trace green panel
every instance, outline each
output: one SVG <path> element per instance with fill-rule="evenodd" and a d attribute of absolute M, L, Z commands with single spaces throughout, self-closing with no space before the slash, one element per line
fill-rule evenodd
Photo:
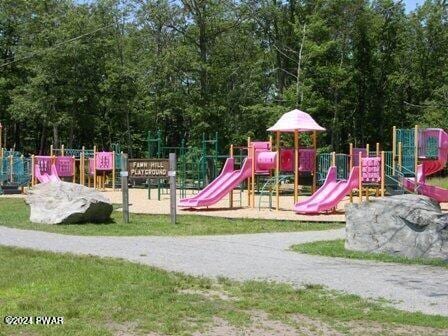
<path fill-rule="evenodd" d="M 332 154 L 330 153 L 320 153 L 322 154 L 318 154 L 317 159 L 318 164 L 317 171 L 317 181 L 320 185 L 321 184 L 325 181 L 326 176 L 331 165 L 332 158 Z"/>
<path fill-rule="evenodd" d="M 438 156 L 438 152 L 439 148 L 438 139 L 435 137 L 428 137 L 423 140 L 425 142 L 419 144 L 420 149 L 419 150 L 419 156 L 423 156 L 429 158 L 435 158 Z"/>
<path fill-rule="evenodd" d="M 397 137 L 396 135 L 397 148 L 398 150 L 398 143 L 401 142 L 402 144 L 402 164 L 403 170 L 406 175 L 410 175 L 414 174 L 415 166 L 415 150 L 416 152 L 415 143 L 415 129 L 397 129 Z"/>
<path fill-rule="evenodd" d="M 336 159 L 337 175 L 337 179 L 347 179 L 349 175 L 349 163 L 350 165 L 349 155 L 345 154 L 336 154 Z"/>

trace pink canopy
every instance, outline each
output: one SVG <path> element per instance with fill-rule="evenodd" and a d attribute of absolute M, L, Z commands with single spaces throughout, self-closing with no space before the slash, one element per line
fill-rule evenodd
<path fill-rule="evenodd" d="M 278 121 L 272 127 L 268 128 L 268 131 L 293 132 L 297 130 L 301 132 L 310 131 L 325 131 L 325 128 L 321 127 L 310 115 L 304 112 L 297 109 L 295 109 L 282 115 Z"/>

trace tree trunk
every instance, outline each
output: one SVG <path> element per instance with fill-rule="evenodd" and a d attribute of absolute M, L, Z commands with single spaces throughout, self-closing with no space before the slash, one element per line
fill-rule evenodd
<path fill-rule="evenodd" d="M 47 129 L 45 123 L 42 124 L 41 137 L 40 142 L 39 155 L 43 155 L 45 154 L 46 140 L 46 135 Z"/>
<path fill-rule="evenodd" d="M 70 128 L 69 126 L 69 133 L 68 142 L 67 144 L 68 148 L 74 148 L 74 144 L 73 146 L 74 140 L 74 129 L 73 124 Z"/>
<path fill-rule="evenodd" d="M 297 73 L 296 90 L 297 108 L 298 106 L 299 108 L 302 103 L 303 97 L 303 90 L 301 90 L 301 95 L 300 92 L 300 82 L 301 68 L 302 56 L 303 48 L 305 40 L 306 32 L 306 22 L 303 27 L 303 34 L 299 52 L 299 56 L 297 68 Z"/>
<path fill-rule="evenodd" d="M 53 144 L 54 148 L 60 148 L 59 143 L 59 139 L 58 128 L 57 124 L 53 124 Z"/>
<path fill-rule="evenodd" d="M 200 69 L 200 78 L 201 92 L 201 96 L 203 103 L 207 103 L 208 89 L 208 84 L 207 61 L 207 44 L 206 27 L 206 23 L 199 12 L 198 22 L 199 30 L 199 40 L 200 58 L 201 62 Z"/>
<path fill-rule="evenodd" d="M 20 124 L 16 122 L 15 124 L 14 122 L 14 142 L 13 147 L 18 150 L 22 149 L 21 148 L 21 146 L 20 139 L 21 141 L 20 132 Z"/>

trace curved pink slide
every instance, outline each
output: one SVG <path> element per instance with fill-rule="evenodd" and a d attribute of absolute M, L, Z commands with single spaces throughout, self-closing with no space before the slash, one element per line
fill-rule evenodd
<path fill-rule="evenodd" d="M 251 176 L 252 172 L 252 161 L 250 158 L 246 158 L 240 170 L 234 170 L 234 158 L 228 158 L 226 161 L 221 173 L 215 180 L 193 197 L 179 200 L 179 207 L 192 207 L 209 206 L 215 204 L 247 178 Z"/>
<path fill-rule="evenodd" d="M 329 170 L 324 184 L 311 196 L 305 200 L 297 203 L 294 207 L 294 212 L 305 214 L 314 214 L 334 209 L 337 205 L 350 191 L 358 186 L 359 180 L 359 166 L 353 167 L 347 180 L 343 180 L 337 181 L 336 177 L 337 173 L 337 168 L 333 165 Z"/>
<path fill-rule="evenodd" d="M 426 184 L 426 176 L 433 174 L 445 168 L 448 158 L 448 135 L 443 129 L 431 129 L 427 130 L 433 134 L 437 134 L 439 147 L 437 160 L 428 160 L 417 166 L 416 178 L 417 182 L 417 187 L 414 178 L 405 178 L 403 184 L 405 188 L 413 192 L 427 196 L 436 200 L 439 202 L 448 202 L 448 189 L 443 188 Z"/>
<path fill-rule="evenodd" d="M 46 173 L 42 174 L 41 173 L 40 168 L 38 164 L 36 164 L 35 167 L 35 176 L 40 183 L 56 182 L 61 180 L 60 179 L 57 172 L 56 166 L 53 163 L 51 166 L 51 173 L 50 175 Z"/>

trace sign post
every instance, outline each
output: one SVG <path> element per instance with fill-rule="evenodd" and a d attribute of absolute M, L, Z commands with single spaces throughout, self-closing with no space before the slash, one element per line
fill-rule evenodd
<path fill-rule="evenodd" d="M 129 223 L 129 201 L 128 180 L 128 158 L 127 154 L 122 153 L 121 166 L 121 170 L 120 174 L 121 178 L 122 199 L 123 219 L 124 223 Z"/>
<path fill-rule="evenodd" d="M 170 210 L 171 222 L 172 224 L 176 224 L 176 154 L 174 153 L 170 153 L 169 156 L 169 170 L 168 174 L 170 182 Z"/>

